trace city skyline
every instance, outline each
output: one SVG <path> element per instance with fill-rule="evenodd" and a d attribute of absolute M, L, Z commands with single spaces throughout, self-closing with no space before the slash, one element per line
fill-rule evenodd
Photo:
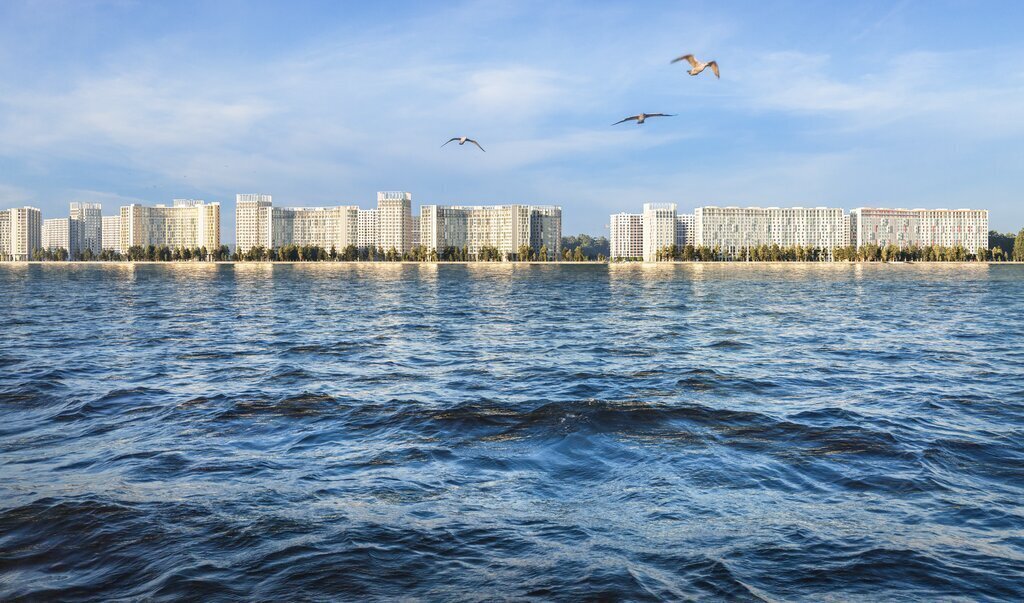
<path fill-rule="evenodd" d="M 7 81 L 23 82 L 0 93 L 0 206 L 39 206 L 47 216 L 76 199 L 116 205 L 182 196 L 221 200 L 230 215 L 237 190 L 269 190 L 290 204 L 321 206 L 370 197 L 381 187 L 416 191 L 421 199 L 440 204 L 531 202 L 559 203 L 566 211 L 565 231 L 604 234 L 608 213 L 654 200 L 681 204 L 989 208 L 996 231 L 1016 230 L 1024 220 L 1019 169 L 1023 47 L 1012 24 L 1024 7 L 1004 2 L 1000 11 L 979 11 L 962 3 L 868 3 L 855 6 L 802 7 L 798 18 L 774 4 L 694 3 L 685 10 L 669 3 L 631 7 L 575 3 L 502 5 L 468 1 L 433 11 L 402 2 L 387 10 L 313 3 L 315 20 L 272 5 L 188 4 L 169 6 L 91 3 L 40 12 L 35 4 L 12 2 L 0 7 L 0 71 Z M 667 62 L 684 51 L 720 62 L 723 78 L 690 78 Z M 679 117 L 626 130 L 610 130 L 606 124 L 636 111 L 666 111 Z M 436 152 L 452 134 L 468 134 L 482 141 L 488 153 Z M 593 38 L 607 41 L 600 48 L 578 53 Z M 234 240 L 233 224 L 226 218 L 223 238 Z M 402 39 L 402 45 L 381 45 L 378 39 Z"/>

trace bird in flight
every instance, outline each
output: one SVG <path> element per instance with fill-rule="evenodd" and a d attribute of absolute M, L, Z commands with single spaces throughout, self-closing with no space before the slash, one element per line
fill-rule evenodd
<path fill-rule="evenodd" d="M 450 139 L 442 145 L 442 147 L 450 143 L 450 142 L 457 141 L 460 146 L 468 142 L 473 144 L 477 146 L 482 151 L 486 152 L 478 142 L 465 136 L 459 137 L 454 137 Z"/>
<path fill-rule="evenodd" d="M 720 74 L 718 64 L 714 60 L 706 63 L 698 61 L 691 53 L 677 58 L 671 61 L 670 64 L 685 60 L 691 65 L 691 69 L 687 72 L 692 76 L 695 76 L 701 73 L 706 68 L 710 67 L 717 78 L 720 78 Z"/>
<path fill-rule="evenodd" d="M 640 113 L 640 114 L 628 117 L 621 120 L 612 124 L 613 125 L 617 125 L 621 123 L 633 120 L 637 120 L 637 125 L 643 124 L 647 118 L 656 117 L 667 117 L 676 116 L 673 114 L 656 113 L 648 114 L 644 113 Z"/>

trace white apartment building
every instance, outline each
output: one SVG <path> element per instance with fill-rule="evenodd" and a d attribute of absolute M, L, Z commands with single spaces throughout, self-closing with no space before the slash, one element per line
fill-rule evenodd
<path fill-rule="evenodd" d="M 610 234 L 610 260 L 633 259 L 641 259 L 643 255 L 643 214 L 630 214 L 625 212 L 611 215 L 609 228 Z"/>
<path fill-rule="evenodd" d="M 412 216 L 411 221 L 412 219 L 412 248 L 415 249 L 421 245 L 420 232 L 420 216 Z"/>
<path fill-rule="evenodd" d="M 265 248 L 271 248 L 271 220 L 272 196 L 268 194 L 236 194 L 236 253 L 244 254 L 254 247 L 261 246 Z"/>
<path fill-rule="evenodd" d="M 518 254 L 521 246 L 526 245 L 539 253 L 542 247 L 546 249 L 549 259 L 557 259 L 561 253 L 561 208 L 553 206 L 532 206 L 512 204 L 492 206 L 451 206 L 425 205 L 420 208 L 420 242 L 428 251 L 435 250 L 441 254 L 445 248 L 467 248 L 470 258 L 476 258 L 483 247 L 495 247 L 502 255 Z"/>
<path fill-rule="evenodd" d="M 675 234 L 677 247 L 681 248 L 687 245 L 694 245 L 695 215 L 691 214 L 676 214 L 676 227 Z"/>
<path fill-rule="evenodd" d="M 102 225 L 101 250 L 119 251 L 120 247 L 120 215 L 113 216 L 102 216 Z"/>
<path fill-rule="evenodd" d="M 358 209 L 357 243 L 356 244 L 358 248 L 376 248 L 378 239 L 378 213 L 376 209 L 368 209 L 370 210 Z"/>
<path fill-rule="evenodd" d="M 676 231 L 677 223 L 676 216 L 677 206 L 673 203 L 645 203 L 642 220 L 643 232 L 643 261 L 652 262 L 657 260 L 658 251 L 676 244 Z"/>
<path fill-rule="evenodd" d="M 562 250 L 561 242 L 562 236 L 562 211 L 560 207 L 554 206 L 530 206 L 530 245 L 538 254 L 542 248 L 547 250 L 548 259 L 560 258 Z"/>
<path fill-rule="evenodd" d="M 355 206 L 337 206 L 335 207 L 315 207 L 271 208 L 268 229 L 272 237 L 268 248 L 277 248 L 290 244 L 301 246 L 318 246 L 327 250 L 333 248 L 339 252 L 349 245 L 356 245 L 358 240 L 358 216 L 359 208 Z"/>
<path fill-rule="evenodd" d="M 912 246 L 937 246 L 952 247 L 961 245 L 970 252 L 988 248 L 989 223 L 987 210 L 956 209 L 891 209 L 859 208 L 851 211 L 850 216 L 851 243 L 858 248 L 871 243 L 883 247 L 891 244 L 901 248 Z"/>
<path fill-rule="evenodd" d="M 77 249 L 76 255 L 89 249 L 93 254 L 99 254 L 102 248 L 102 205 L 97 203 L 89 203 L 71 202 L 70 207 L 70 219 L 76 223 L 77 233 L 76 245 Z"/>
<path fill-rule="evenodd" d="M 38 208 L 28 207 L 0 210 L 0 259 L 20 261 L 30 260 L 35 250 L 41 248 L 42 236 L 42 221 L 41 212 Z"/>
<path fill-rule="evenodd" d="M 66 250 L 71 258 L 76 257 L 79 251 L 78 244 L 78 222 L 70 218 L 55 218 L 43 220 L 41 231 L 41 248 L 50 251 L 61 249 Z"/>
<path fill-rule="evenodd" d="M 220 247 L 220 204 L 191 199 L 175 199 L 172 206 L 158 205 L 152 207 L 133 204 L 121 207 L 119 223 L 120 232 L 119 241 L 119 251 L 125 254 L 130 247 L 153 245 L 157 246 L 197 248 L 204 247 L 211 252 Z"/>
<path fill-rule="evenodd" d="M 800 208 L 720 207 L 709 206 L 696 208 L 694 216 L 694 245 L 712 248 L 718 247 L 725 256 L 737 257 L 743 248 L 766 245 L 814 247 L 826 250 L 830 256 L 833 249 L 849 245 L 849 224 L 841 208 Z"/>
<path fill-rule="evenodd" d="M 403 254 L 411 250 L 413 237 L 412 232 L 411 193 L 395 191 L 391 192 L 377 192 L 378 203 L 377 212 L 377 246 L 386 250 L 395 249 L 398 253 Z"/>

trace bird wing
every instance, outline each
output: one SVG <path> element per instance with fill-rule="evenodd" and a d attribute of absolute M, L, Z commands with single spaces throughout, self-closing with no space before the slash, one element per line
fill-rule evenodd
<path fill-rule="evenodd" d="M 461 138 L 458 137 L 453 137 L 443 144 L 440 146 L 442 147 L 450 143 L 450 142 L 457 141 Z"/>
<path fill-rule="evenodd" d="M 675 114 L 674 114 L 652 113 L 650 114 L 646 114 L 646 117 L 666 117 L 675 116 Z"/>
<path fill-rule="evenodd" d="M 612 124 L 613 125 L 617 125 L 624 122 L 632 120 L 637 120 L 639 119 L 639 115 L 634 115 L 636 116 L 630 116 Z"/>
<path fill-rule="evenodd" d="M 486 152 L 482 147 L 476 140 L 470 139 L 467 138 L 467 142 L 470 142 L 477 146 L 482 151 Z"/>
<path fill-rule="evenodd" d="M 718 65 L 716 61 L 712 61 L 708 63 L 708 65 L 712 70 L 716 77 L 716 78 L 720 78 L 720 74 Z"/>
<path fill-rule="evenodd" d="M 693 54 L 686 54 L 675 59 L 670 63 L 675 63 L 684 60 L 688 61 L 692 67 L 697 67 L 697 62 Z"/>

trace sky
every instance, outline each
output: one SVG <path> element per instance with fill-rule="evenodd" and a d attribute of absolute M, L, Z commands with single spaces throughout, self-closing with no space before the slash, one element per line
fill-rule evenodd
<path fill-rule="evenodd" d="M 1006 231 L 1024 228 L 1024 2 L 952 0 L 834 2 L 772 1 L 727 2 L 467 1 L 426 2 L 180 1 L 173 2 L 6 0 L 0 3 L 0 208 L 33 205 L 47 217 L 67 216 L 69 201 L 101 202 L 106 216 L 129 202 L 153 204 L 189 197 L 222 202 L 222 240 L 233 243 L 235 193 L 270 193 L 281 206 L 376 205 L 376 190 L 410 190 L 414 204 L 555 204 L 563 206 L 563 233 L 606 234 L 609 213 L 640 211 L 644 202 L 676 202 L 683 211 L 702 205 L 989 208 L 991 228 Z M 709 72 L 693 78 L 670 59 L 686 53 L 721 64 L 720 81 Z M 614 121 L 641 112 L 674 113 L 675 117 L 611 126 Z M 440 144 L 459 134 L 478 139 L 487 153 L 472 147 Z"/>

